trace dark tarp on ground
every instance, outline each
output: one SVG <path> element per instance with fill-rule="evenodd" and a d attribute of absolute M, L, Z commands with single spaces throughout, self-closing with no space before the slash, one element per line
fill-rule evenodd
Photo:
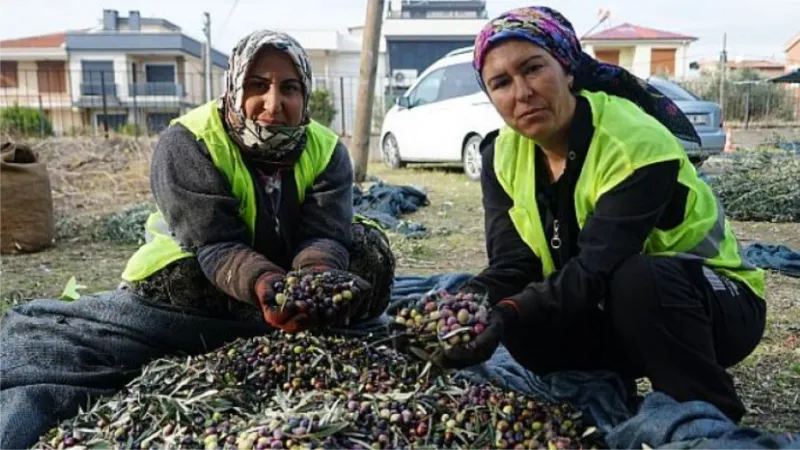
<path fill-rule="evenodd" d="M 381 224 L 384 228 L 396 231 L 408 236 L 421 237 L 427 234 L 425 227 L 421 224 L 412 224 L 398 220 L 401 215 L 415 212 L 418 208 L 429 205 L 427 194 L 411 186 L 399 186 L 391 185 L 378 181 L 369 188 L 365 194 L 358 186 L 353 185 L 353 198 L 354 212 L 369 218 Z"/>
<path fill-rule="evenodd" d="M 794 251 L 786 246 L 761 243 L 754 243 L 744 249 L 744 258 L 754 265 L 761 268 L 776 271 L 785 275 L 796 277 L 800 277 L 800 253 Z"/>
<path fill-rule="evenodd" d="M 88 394 L 93 397 L 110 394 L 134 377 L 142 364 L 170 352 L 199 352 L 235 339 L 270 332 L 264 324 L 233 322 L 146 304 L 128 292 L 115 291 L 86 297 L 70 303 L 53 300 L 36 300 L 10 310 L 3 320 L 0 336 L 3 345 L 0 351 L 0 448 L 23 448 L 32 446 L 41 434 L 54 424 L 53 419 L 73 416 Z M 592 417 L 612 448 L 641 448 L 641 442 L 653 447 L 694 448 L 800 448 L 800 435 L 772 434 L 735 426 L 714 407 L 701 401 L 679 404 L 662 394 L 653 393 L 646 397 L 638 413 L 634 415 L 628 410 L 622 381 L 614 373 L 566 372 L 538 377 L 523 369 L 501 348 L 488 363 L 461 373 L 465 377 L 495 381 L 524 393 L 543 399 L 572 402 Z M 452 292 L 470 277 L 466 274 L 447 274 L 428 278 L 400 277 L 396 279 L 390 311 L 433 290 L 445 289 Z M 389 316 L 384 316 L 375 322 L 364 326 L 361 332 L 385 330 Z"/>

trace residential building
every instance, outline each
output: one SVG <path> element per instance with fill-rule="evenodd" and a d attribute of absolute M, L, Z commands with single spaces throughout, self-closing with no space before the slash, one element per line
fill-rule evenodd
<path fill-rule="evenodd" d="M 626 23 L 588 35 L 581 40 L 585 51 L 599 60 L 619 65 L 642 78 L 646 78 L 652 75 L 658 75 L 670 78 L 681 78 L 687 76 L 688 70 L 687 51 L 690 44 L 698 38 L 678 33 L 653 29 Z"/>
<path fill-rule="evenodd" d="M 373 107 L 377 115 L 388 109 L 395 96 L 403 93 L 428 66 L 454 49 L 473 45 L 474 37 L 486 23 L 486 5 L 484 0 L 390 0 L 382 27 L 382 31 L 377 68 L 376 101 Z M 337 114 L 330 126 L 342 135 L 351 135 L 354 123 L 364 26 L 354 26 L 345 31 L 331 30 L 285 30 L 299 41 L 309 55 L 314 76 L 315 87 L 323 87 L 332 93 Z"/>
<path fill-rule="evenodd" d="M 111 129 L 131 124 L 156 133 L 166 127 L 170 120 L 206 100 L 203 62 L 204 44 L 183 33 L 180 27 L 164 19 L 142 17 L 138 11 L 130 11 L 128 17 L 121 17 L 117 10 L 104 10 L 101 25 L 91 29 L 2 41 L 3 83 L 0 87 L 0 106 L 6 107 L 15 104 L 40 108 L 50 120 L 56 133 L 61 134 L 87 130 L 98 131 L 106 126 Z M 212 48 L 211 55 L 212 97 L 221 91 L 224 71 L 227 66 L 227 56 Z M 13 73 L 18 81 L 14 86 Z"/>
<path fill-rule="evenodd" d="M 393 0 L 388 5 L 388 11 L 386 19 L 487 19 L 486 2 L 482 0 Z"/>
<path fill-rule="evenodd" d="M 390 75 L 393 81 L 393 87 L 399 91 L 406 89 L 420 73 L 433 63 L 454 49 L 473 45 L 475 36 L 487 22 L 486 2 L 481 0 L 390 0 L 387 16 L 382 25 L 382 33 L 386 42 Z"/>
<path fill-rule="evenodd" d="M 787 44 L 784 50 L 785 51 L 786 71 L 793 73 L 796 78 L 800 74 L 796 71 L 800 71 L 800 32 L 798 32 Z M 795 119 L 800 121 L 800 84 L 796 83 L 789 84 L 788 87 L 793 92 L 795 100 Z"/>
<path fill-rule="evenodd" d="M 330 127 L 341 135 L 352 135 L 354 128 L 356 103 L 358 90 L 363 27 L 354 27 L 345 31 L 337 30 L 285 30 L 301 44 L 308 54 L 312 70 L 314 89 L 325 89 L 331 93 L 336 113 Z M 385 42 L 382 40 L 379 47 L 376 87 L 376 107 L 380 108 L 387 83 L 387 58 Z"/>
<path fill-rule="evenodd" d="M 787 44 L 784 50 L 785 52 L 786 70 L 789 71 L 800 69 L 800 32 L 798 32 Z"/>
<path fill-rule="evenodd" d="M 739 70 L 748 69 L 752 70 L 762 78 L 766 79 L 781 75 L 786 72 L 786 64 L 778 61 L 766 60 L 751 60 L 734 57 L 726 63 L 727 67 L 729 73 Z M 703 60 L 698 62 L 698 68 L 702 71 L 713 73 L 718 71 L 720 66 L 719 60 Z"/>
<path fill-rule="evenodd" d="M 71 76 L 67 70 L 68 56 L 65 45 L 66 33 L 56 33 L 47 35 L 0 41 L 0 107 L 7 107 L 15 105 L 40 109 L 50 121 L 54 128 L 60 132 L 82 122 L 81 112 L 73 108 L 69 89 Z"/>

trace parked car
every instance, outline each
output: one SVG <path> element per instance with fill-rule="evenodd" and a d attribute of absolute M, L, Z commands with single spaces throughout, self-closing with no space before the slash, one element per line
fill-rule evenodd
<path fill-rule="evenodd" d="M 461 163 L 465 174 L 472 180 L 479 179 L 482 165 L 479 148 L 480 141 L 490 132 L 503 126 L 504 122 L 479 86 L 472 68 L 472 46 L 452 51 L 425 70 L 386 114 L 381 131 L 381 153 L 384 164 L 392 168 L 400 168 L 409 163 Z M 652 84 L 676 103 L 692 122 L 701 138 L 702 145 L 681 141 L 691 160 L 698 165 L 710 156 L 722 152 L 725 145 L 725 131 L 722 126 L 720 109 L 717 104 L 703 101 L 677 84 L 658 78 L 649 78 Z"/>
<path fill-rule="evenodd" d="M 709 157 L 723 152 L 726 142 L 726 130 L 724 129 L 720 107 L 717 103 L 704 101 L 686 89 L 672 82 L 659 78 L 651 77 L 647 80 L 661 92 L 675 102 L 688 118 L 695 128 L 701 140 L 701 145 L 680 140 L 693 163 L 699 165 Z"/>
<path fill-rule="evenodd" d="M 472 180 L 480 179 L 481 165 L 479 145 L 484 136 L 490 132 L 501 127 L 504 122 L 479 86 L 472 68 L 472 48 L 463 48 L 451 52 L 433 64 L 421 74 L 385 116 L 381 133 L 381 152 L 384 163 L 391 168 L 403 167 L 406 163 L 462 163 L 465 174 Z"/>

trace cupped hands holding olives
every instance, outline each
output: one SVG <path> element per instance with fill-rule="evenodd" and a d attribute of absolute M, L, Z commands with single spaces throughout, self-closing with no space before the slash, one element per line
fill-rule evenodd
<path fill-rule="evenodd" d="M 268 283 L 262 290 L 268 293 L 263 300 L 259 297 L 265 320 L 269 324 L 286 332 L 293 333 L 319 326 L 347 326 L 362 313 L 362 306 L 371 289 L 371 285 L 355 274 L 345 271 L 330 269 L 309 269 L 307 270 L 290 272 L 282 277 L 259 280 L 259 284 Z"/>

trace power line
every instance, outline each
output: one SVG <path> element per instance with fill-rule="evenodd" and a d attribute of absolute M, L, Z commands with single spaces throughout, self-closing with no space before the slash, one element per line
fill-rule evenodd
<path fill-rule="evenodd" d="M 238 0 L 234 0 L 233 4 L 229 10 L 227 15 L 219 32 L 218 37 L 220 40 L 222 37 L 227 27 L 227 25 L 235 9 L 238 4 Z"/>

